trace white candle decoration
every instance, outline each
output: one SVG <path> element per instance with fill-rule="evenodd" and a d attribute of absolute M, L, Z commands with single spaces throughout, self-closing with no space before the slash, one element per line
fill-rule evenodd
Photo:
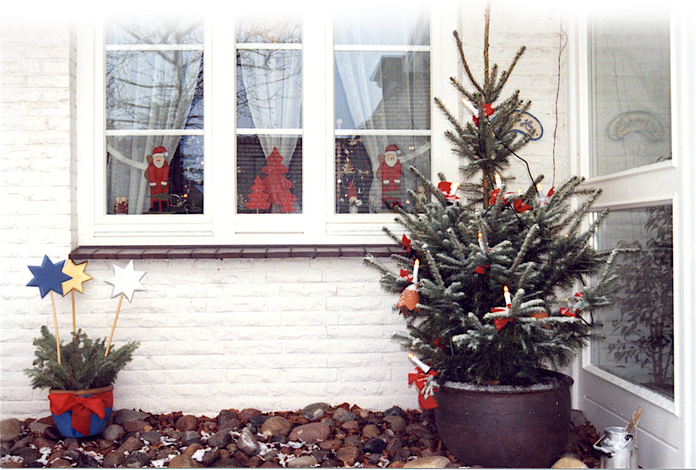
<path fill-rule="evenodd" d="M 483 239 L 483 236 L 481 232 L 479 232 L 478 235 L 478 242 L 481 249 L 481 250 L 485 252 L 485 247 Z"/>
<path fill-rule="evenodd" d="M 469 110 L 473 115 L 478 117 L 478 109 L 470 102 L 465 98 L 462 99 L 462 100 L 464 104 Z"/>
<path fill-rule="evenodd" d="M 502 188 L 501 181 L 501 177 L 497 172 L 495 175 L 495 182 L 497 190 Z"/>
<path fill-rule="evenodd" d="M 431 368 L 427 365 L 414 356 L 412 353 L 409 353 L 408 356 L 414 364 L 418 367 L 425 373 L 427 374 Z"/>
<path fill-rule="evenodd" d="M 504 286 L 504 295 L 506 306 L 510 306 L 512 302 L 508 287 L 506 286 Z"/>
<path fill-rule="evenodd" d="M 416 259 L 414 264 L 413 277 L 413 283 L 416 284 L 418 283 L 418 277 L 419 265 L 419 261 L 420 260 Z"/>

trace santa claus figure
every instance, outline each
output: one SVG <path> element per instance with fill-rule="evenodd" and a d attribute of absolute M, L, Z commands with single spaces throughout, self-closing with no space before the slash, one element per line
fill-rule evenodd
<path fill-rule="evenodd" d="M 157 211 L 162 212 L 163 207 L 169 207 L 169 193 L 168 180 L 169 166 L 165 158 L 168 154 L 164 147 L 159 146 L 153 149 L 153 154 L 147 156 L 148 166 L 145 172 L 145 178 L 149 181 L 151 200 L 151 206 L 150 211 Z"/>
<path fill-rule="evenodd" d="M 396 145 L 391 144 L 386 147 L 383 161 L 380 161 L 380 166 L 378 172 L 378 176 L 382 182 L 382 202 L 385 207 L 393 210 L 395 206 L 401 206 L 401 178 L 402 166 L 398 158 L 399 149 Z"/>

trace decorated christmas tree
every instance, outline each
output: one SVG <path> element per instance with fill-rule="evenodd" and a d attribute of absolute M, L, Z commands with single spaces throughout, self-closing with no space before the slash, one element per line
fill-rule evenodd
<path fill-rule="evenodd" d="M 401 295 L 396 308 L 405 317 L 407 330 L 394 336 L 434 376 L 439 384 L 449 381 L 479 384 L 528 385 L 542 381 L 543 369 L 564 367 L 593 335 L 596 310 L 608 304 L 613 276 L 608 273 L 616 252 L 600 252 L 593 248 L 592 237 L 607 212 L 593 213 L 591 207 L 601 191 L 583 187 L 581 178 L 573 177 L 542 195 L 537 189 L 544 176 L 533 177 L 530 169 L 525 192 L 507 192 L 505 183 L 513 180 L 505 174 L 512 160 L 529 141 L 529 137 L 510 130 L 532 103 L 520 100 L 518 90 L 503 98 L 503 90 L 524 48 L 519 50 L 507 70 L 501 72 L 496 64 L 489 64 L 489 10 L 486 14 L 483 80 L 477 80 L 472 73 L 456 31 L 454 37 L 469 87 L 452 77 L 451 81 L 472 113 L 461 122 L 439 100 L 435 100 L 453 127 L 446 134 L 455 155 L 463 160 L 458 188 L 440 174 L 436 184 L 411 167 L 416 176 L 430 189 L 433 199 L 420 198 L 411 191 L 411 197 L 418 202 L 418 211 L 409 214 L 398 207 L 396 220 L 406 232 L 384 231 L 407 250 L 404 255 L 394 255 L 398 273 L 368 254 L 366 262 L 382 271 L 381 284 L 386 291 Z"/>

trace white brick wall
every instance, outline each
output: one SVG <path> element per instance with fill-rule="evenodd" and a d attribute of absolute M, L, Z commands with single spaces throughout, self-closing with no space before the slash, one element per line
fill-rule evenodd
<path fill-rule="evenodd" d="M 220 409 L 254 407 L 266 410 L 295 410 L 317 400 L 337 404 L 347 402 L 371 409 L 385 409 L 393 405 L 417 408 L 416 389 L 407 385 L 407 373 L 413 369 L 405 353 L 391 338 L 392 331 L 403 327 L 402 319 L 391 310 L 396 299 L 381 292 L 377 272 L 364 266 L 360 259 L 342 259 L 135 261 L 136 269 L 148 271 L 142 280 L 147 292 L 136 292 L 132 303 L 123 302 L 113 343 L 139 339 L 142 344 L 133 361 L 116 381 L 116 408 L 135 408 L 153 412 L 182 411 L 195 414 L 216 414 Z M 39 297 L 37 288 L 24 287 L 32 277 L 27 265 L 39 265 L 45 253 L 54 261 L 65 259 L 76 239 L 75 180 L 74 43 L 67 19 L 31 27 L 7 17 L 0 25 L 2 61 L 2 164 L 2 256 L 0 332 L 0 417 L 42 417 L 48 414 L 47 391 L 32 390 L 22 369 L 29 367 L 34 356 L 31 343 L 43 323 L 52 327 L 50 299 Z M 542 101 L 532 112 L 543 121 L 548 138 L 530 145 L 529 156 L 539 160 L 536 172 L 546 172 L 549 177 L 554 83 L 557 65 L 559 20 L 554 14 L 534 22 L 534 35 L 520 35 L 520 24 L 502 15 L 495 34 L 506 34 L 506 24 L 518 30 L 510 36 L 514 44 L 532 43 L 534 63 L 523 70 L 513 87 L 525 90 L 524 97 Z M 111 262 L 89 261 L 87 271 L 95 279 L 84 284 L 85 294 L 77 294 L 78 325 L 94 336 L 108 336 L 118 303 L 105 280 L 112 276 Z M 558 178 L 567 175 L 565 114 L 567 99 L 562 95 Z M 71 325 L 69 298 L 55 297 L 62 339 L 68 338 Z M 539 75 L 554 78 L 539 88 Z M 476 10 L 476 22 L 482 21 L 482 13 Z"/>

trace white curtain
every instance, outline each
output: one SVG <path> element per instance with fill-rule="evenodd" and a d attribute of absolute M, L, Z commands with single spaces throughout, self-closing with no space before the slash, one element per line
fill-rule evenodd
<path fill-rule="evenodd" d="M 240 50 L 242 79 L 254 128 L 261 130 L 278 129 L 301 129 L 302 79 L 302 59 L 300 50 L 270 49 Z M 275 147 L 282 156 L 284 165 L 288 167 L 297 144 L 298 137 L 269 135 L 260 132 L 258 136 L 265 155 L 267 158 Z"/>

